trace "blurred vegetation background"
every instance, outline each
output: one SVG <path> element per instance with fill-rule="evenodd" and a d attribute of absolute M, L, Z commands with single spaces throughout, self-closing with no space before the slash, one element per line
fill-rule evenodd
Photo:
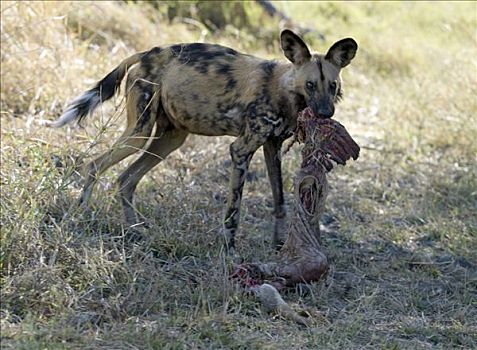
<path fill-rule="evenodd" d="M 271 3 L 280 14 L 272 16 L 260 2 L 158 1 L 78 2 L 1 1 L 1 168 L 0 324 L 2 348 L 21 349 L 223 348 L 304 349 L 309 348 L 444 349 L 477 347 L 477 165 L 477 2 L 329 2 L 287 1 Z M 228 146 L 232 139 L 190 136 L 183 147 L 145 177 L 137 191 L 138 208 L 149 221 L 150 233 L 141 246 L 132 246 L 122 241 L 126 230 L 113 183 L 128 161 L 108 172 L 99 184 L 92 212 L 80 213 L 75 204 L 82 178 L 74 174 L 74 166 L 56 167 L 98 155 L 118 137 L 124 125 L 123 96 L 106 105 L 81 128 L 50 129 L 42 126 L 42 121 L 56 119 L 69 101 L 95 83 L 126 57 L 140 50 L 181 42 L 214 42 L 269 59 L 283 59 L 278 38 L 283 27 L 295 29 L 315 51 L 325 52 L 335 41 L 351 35 L 359 44 L 359 51 L 353 63 L 343 71 L 345 95 L 335 114 L 363 148 L 359 161 L 336 169 L 329 177 L 332 188 L 324 221 L 323 247 L 334 268 L 326 281 L 309 286 L 309 294 L 291 291 L 286 300 L 310 307 L 316 324 L 308 330 L 264 314 L 253 299 L 245 297 L 225 280 L 227 267 L 220 257 L 221 241 L 217 239 L 228 184 Z M 271 204 L 263 157 L 258 152 L 252 163 L 244 195 L 242 233 L 238 240 L 240 253 L 249 261 L 270 259 Z M 292 205 L 291 187 L 300 159 L 298 146 L 283 158 L 288 205 Z"/>

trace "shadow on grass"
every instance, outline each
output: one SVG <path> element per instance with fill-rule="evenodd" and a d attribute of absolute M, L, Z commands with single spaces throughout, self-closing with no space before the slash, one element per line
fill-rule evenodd
<path fill-rule="evenodd" d="M 124 239 L 127 229 L 122 220 L 122 211 L 115 191 L 100 187 L 95 190 L 93 210 L 82 213 L 74 211 L 75 191 L 63 190 L 56 198 L 54 204 L 44 209 L 39 238 L 35 238 L 35 258 L 25 265 L 18 263 L 18 273 L 10 279 L 3 291 L 2 306 L 14 315 L 9 319 L 24 319 L 32 315 L 49 318 L 81 332 L 99 328 L 103 333 L 112 324 L 153 317 L 165 329 L 178 329 L 192 339 L 204 337 L 204 345 L 209 341 L 220 343 L 223 332 L 213 331 L 213 323 L 225 318 L 254 325 L 270 319 L 260 311 L 255 301 L 245 296 L 227 280 L 227 265 L 221 254 L 221 242 L 216 238 L 220 227 L 227 190 L 227 164 L 215 161 L 205 170 L 198 167 L 193 175 L 181 177 L 160 172 L 160 185 L 155 180 L 155 174 L 149 175 L 138 189 L 136 196 L 139 209 L 151 224 L 142 243 L 130 244 Z M 401 190 L 400 199 L 412 202 L 413 216 L 398 210 L 381 218 L 370 210 L 361 210 L 353 201 L 351 183 L 331 199 L 322 221 L 324 250 L 333 266 L 328 278 L 307 288 L 308 295 L 294 289 L 285 295 L 288 301 L 302 303 L 325 315 L 326 325 L 315 328 L 316 336 L 307 335 L 311 344 L 345 343 L 352 340 L 355 346 L 365 346 L 375 337 L 374 345 L 390 337 L 399 345 L 408 346 L 417 340 L 432 347 L 441 344 L 466 347 L 473 345 L 472 322 L 477 316 L 472 306 L 476 296 L 476 264 L 466 249 L 450 249 L 444 245 L 456 237 L 455 230 L 466 230 L 470 241 L 471 219 L 473 177 L 464 176 L 457 180 L 452 173 L 429 177 L 427 183 L 416 183 L 414 188 Z M 271 231 L 271 195 L 265 171 L 253 169 L 244 198 L 242 227 L 245 232 L 239 238 L 239 248 L 247 259 L 266 260 L 272 257 L 273 251 L 268 244 Z M 284 328 L 296 332 L 295 326 L 281 321 L 267 322 L 265 329 Z M 449 238 L 438 234 L 443 228 L 453 229 Z M 354 229 L 368 230 L 367 234 L 355 235 Z M 382 202 L 382 196 L 372 196 L 371 201 Z M 156 336 L 172 340 L 167 332 Z M 334 339 L 337 331 L 344 336 L 341 340 Z M 103 183 L 112 183 L 113 178 L 106 176 Z M 344 183 L 352 176 L 344 173 Z"/>

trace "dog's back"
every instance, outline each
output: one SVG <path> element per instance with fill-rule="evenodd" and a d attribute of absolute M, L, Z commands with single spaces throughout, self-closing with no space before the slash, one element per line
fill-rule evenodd
<path fill-rule="evenodd" d="M 153 92 L 160 94 L 161 103 L 167 117 L 176 128 L 185 129 L 190 133 L 206 135 L 226 135 L 237 136 L 243 132 L 245 127 L 245 118 L 267 113 L 266 109 L 277 109 L 280 97 L 279 84 L 277 80 L 290 65 L 261 59 L 219 45 L 196 43 L 191 44 L 181 44 L 163 48 L 154 48 L 145 54 L 138 65 L 129 72 L 128 83 L 128 91 L 134 84 L 140 87 L 138 93 L 149 98 Z M 273 115 L 279 111 L 274 110 Z"/>

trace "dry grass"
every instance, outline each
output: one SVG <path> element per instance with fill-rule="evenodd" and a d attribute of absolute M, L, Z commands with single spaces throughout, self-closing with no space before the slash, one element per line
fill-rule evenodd
<path fill-rule="evenodd" d="M 316 49 L 323 50 L 339 37 L 354 36 L 361 47 L 355 62 L 344 73 L 347 94 L 336 115 L 364 148 L 359 161 L 334 171 L 329 178 L 332 189 L 323 223 L 325 248 L 334 268 L 326 281 L 311 285 L 308 295 L 292 290 L 285 299 L 309 307 L 315 315 L 315 324 L 310 330 L 263 314 L 256 301 L 241 294 L 226 279 L 227 265 L 221 254 L 221 241 L 217 239 L 227 190 L 229 138 L 190 137 L 184 146 L 142 181 L 136 194 L 140 209 L 150 222 L 150 234 L 140 246 L 125 242 L 121 211 L 112 184 L 125 164 L 109 171 L 97 187 L 94 210 L 80 213 L 74 204 L 82 182 L 70 169 L 56 168 L 57 159 L 94 157 L 116 138 L 123 124 L 121 98 L 108 105 L 82 129 L 53 130 L 40 127 L 37 120 L 56 118 L 66 102 L 112 69 L 123 58 L 137 50 L 173 42 L 203 40 L 225 43 L 241 50 L 279 58 L 279 47 L 260 46 L 261 40 L 231 28 L 212 34 L 198 23 L 170 22 L 147 4 L 99 3 L 1 2 L 1 250 L 1 347 L 7 349 L 67 348 L 94 349 L 166 348 L 284 349 L 329 348 L 426 349 L 477 348 L 477 142 L 477 56 L 475 3 L 316 3 L 284 2 L 276 4 L 302 23 L 325 34 L 326 42 L 307 34 Z M 246 187 L 239 250 L 248 261 L 270 257 L 271 201 L 261 153 L 256 155 Z M 299 149 L 292 150 L 284 159 L 284 175 L 291 204 L 291 183 L 299 162 Z M 249 6 L 255 18 L 261 18 L 258 7 Z M 278 32 L 277 24 L 270 20 L 265 23 Z"/>

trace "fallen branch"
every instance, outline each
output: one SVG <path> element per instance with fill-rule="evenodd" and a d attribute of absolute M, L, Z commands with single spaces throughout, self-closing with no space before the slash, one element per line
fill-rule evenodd
<path fill-rule="evenodd" d="M 313 33 L 319 37 L 323 41 L 325 40 L 325 36 L 321 33 L 314 29 L 307 27 L 303 27 L 299 25 L 283 12 L 279 10 L 273 5 L 271 1 L 267 0 L 256 0 L 256 2 L 266 13 L 272 17 L 278 17 L 280 20 L 280 26 L 284 28 L 288 28 L 300 33 L 302 35 L 309 33 Z"/>

